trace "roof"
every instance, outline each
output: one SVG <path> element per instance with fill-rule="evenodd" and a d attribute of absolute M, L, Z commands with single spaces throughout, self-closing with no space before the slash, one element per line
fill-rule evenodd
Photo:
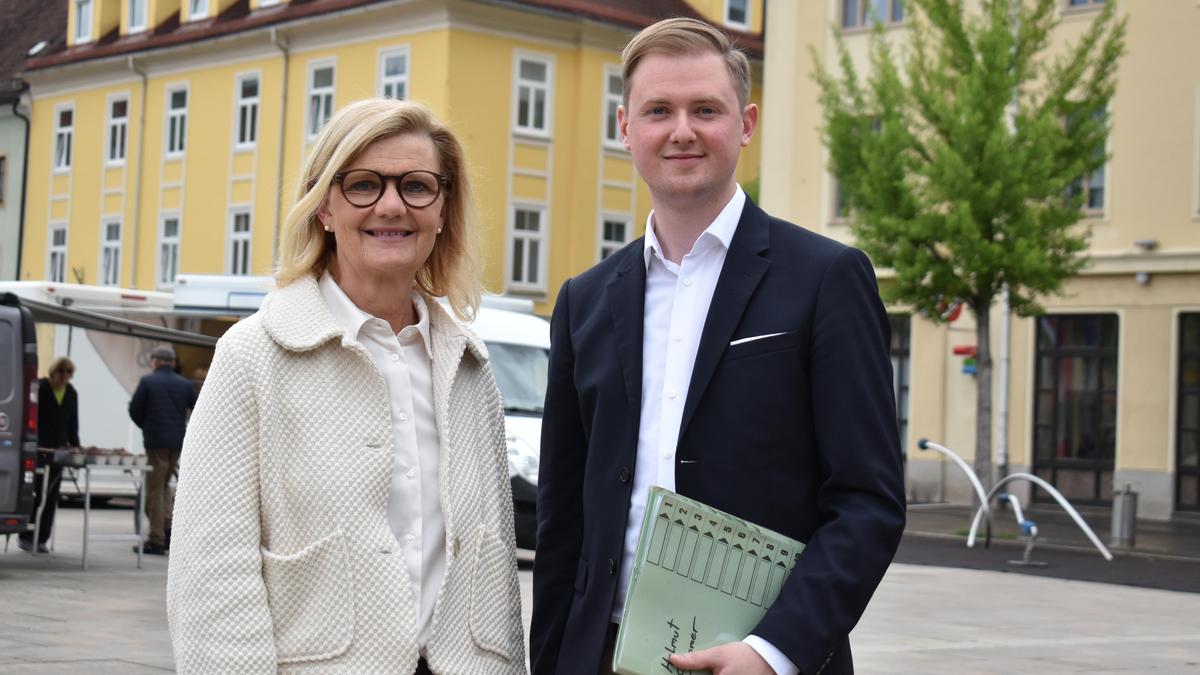
<path fill-rule="evenodd" d="M 68 1 L 46 2 L 42 0 L 0 0 L 0 101 L 21 90 L 22 84 L 19 79 L 19 73 L 24 69 L 28 52 L 36 44 L 43 41 L 49 42 L 42 52 L 51 52 L 61 48 L 65 45 L 68 8 Z"/>
<path fill-rule="evenodd" d="M 69 47 L 65 43 L 67 7 L 69 0 L 0 0 L 0 9 L 9 5 L 19 6 L 23 14 L 38 15 L 32 8 L 53 5 L 54 11 L 45 13 L 57 15 L 55 41 L 25 65 L 26 69 L 33 70 L 96 59 L 133 54 L 255 30 L 282 25 L 299 20 L 382 3 L 388 0 L 292 0 L 287 4 L 250 11 L 249 0 L 239 0 L 218 15 L 209 19 L 181 24 L 178 11 L 151 31 L 123 36 L 115 28 L 95 42 Z M 663 18 L 674 16 L 701 17 L 685 0 L 475 0 L 480 2 L 602 22 L 639 30 Z M 735 42 L 752 57 L 762 59 L 764 48 L 762 35 L 729 30 Z M 8 16 L 8 10 L 0 10 L 0 16 Z M 21 26 L 20 19 L 11 23 Z"/>

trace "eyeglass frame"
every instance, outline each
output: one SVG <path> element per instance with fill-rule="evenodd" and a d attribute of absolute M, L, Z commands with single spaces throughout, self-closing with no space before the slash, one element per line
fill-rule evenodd
<path fill-rule="evenodd" d="M 413 170 L 394 175 L 386 175 L 371 169 L 350 169 L 333 174 L 333 180 L 346 202 L 356 208 L 373 208 L 386 192 L 389 181 L 394 181 L 395 189 L 397 194 L 406 207 L 419 210 L 433 205 L 443 193 L 450 188 L 450 180 L 446 175 L 427 170 Z M 362 205 L 354 203 L 346 196 L 343 181 L 348 174 L 355 172 L 366 172 L 371 173 L 381 179 L 382 188 L 378 193 L 375 199 L 368 204 Z M 404 196 L 400 187 L 402 179 L 413 173 L 423 173 L 435 176 L 438 192 L 428 204 L 417 206 L 410 204 Z"/>

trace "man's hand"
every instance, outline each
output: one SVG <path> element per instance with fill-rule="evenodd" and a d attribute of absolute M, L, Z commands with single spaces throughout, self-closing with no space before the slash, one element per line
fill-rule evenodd
<path fill-rule="evenodd" d="M 711 670 L 714 675 L 775 675 L 774 671 L 766 661 L 754 649 L 744 642 L 733 642 L 705 650 L 684 654 L 677 654 L 670 657 L 671 664 L 682 670 Z"/>

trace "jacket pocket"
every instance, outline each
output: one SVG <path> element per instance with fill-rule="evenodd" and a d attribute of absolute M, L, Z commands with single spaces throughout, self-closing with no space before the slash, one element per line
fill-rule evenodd
<path fill-rule="evenodd" d="M 771 335 L 757 339 L 751 339 L 747 341 L 733 340 L 738 344 L 732 344 L 726 348 L 722 361 L 728 361 L 795 348 L 799 345 L 801 336 L 798 331 L 790 331 Z"/>
<path fill-rule="evenodd" d="M 263 573 L 273 625 L 278 663 L 325 660 L 341 655 L 349 649 L 354 633 L 353 598 L 349 581 L 350 573 L 348 552 L 344 538 L 339 531 L 294 553 L 280 556 L 262 547 Z"/>
<path fill-rule="evenodd" d="M 486 527 L 481 525 L 477 531 L 477 545 L 474 558 L 473 580 L 474 586 L 470 601 L 468 621 L 472 639 L 479 648 L 497 654 L 510 661 L 516 657 L 522 637 L 522 626 L 510 608 L 519 607 L 519 590 L 515 583 L 515 551 L 504 545 L 501 539 Z"/>

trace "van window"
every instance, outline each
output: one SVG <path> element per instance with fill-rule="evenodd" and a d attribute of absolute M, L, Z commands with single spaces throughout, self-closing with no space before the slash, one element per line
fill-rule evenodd
<path fill-rule="evenodd" d="M 9 320 L 0 318 L 0 359 L 4 366 L 0 368 L 0 402 L 7 402 L 12 398 L 16 379 L 23 377 L 20 346 L 22 345 L 20 327 Z"/>
<path fill-rule="evenodd" d="M 487 346 L 492 370 L 504 401 L 506 413 L 542 416 L 547 383 L 549 350 L 533 346 L 488 342 Z"/>

